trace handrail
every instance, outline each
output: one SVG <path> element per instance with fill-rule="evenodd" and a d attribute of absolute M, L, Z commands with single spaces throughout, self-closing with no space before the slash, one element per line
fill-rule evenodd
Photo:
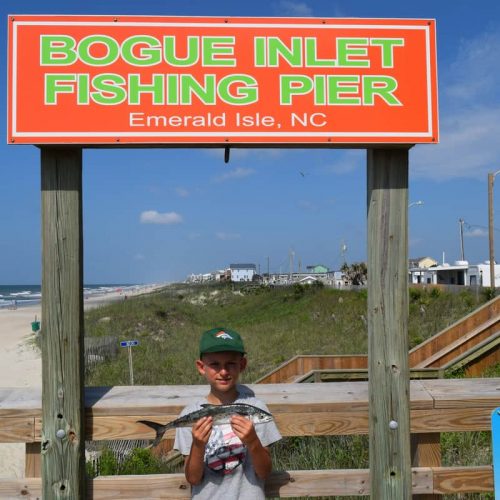
<path fill-rule="evenodd" d="M 288 436 L 351 435 L 368 433 L 368 382 L 339 382 L 335 384 L 257 384 L 246 386 L 268 405 L 282 434 Z M 483 379 L 410 380 L 410 404 L 411 432 L 420 451 L 429 448 L 423 457 L 439 457 L 439 432 L 489 430 L 491 413 L 500 403 L 500 378 Z M 129 439 L 152 439 L 153 432 L 136 421 L 142 419 L 155 420 L 164 423 L 175 418 L 184 406 L 206 395 L 207 386 L 145 386 L 86 388 L 85 414 L 87 439 L 100 440 Z M 41 439 L 41 390 L 33 388 L 0 389 L 0 442 L 25 442 L 29 448 Z M 334 491 L 344 488 L 348 492 L 337 495 L 356 495 L 355 491 L 367 491 L 366 470 L 345 471 L 292 471 L 276 473 L 267 485 L 278 483 L 278 493 L 283 496 L 323 496 L 325 490 Z M 440 466 L 440 460 L 431 463 L 415 463 L 413 483 L 430 494 L 446 491 L 493 491 L 491 466 L 458 468 Z M 153 481 L 149 477 L 137 476 L 98 478 L 92 481 L 94 498 L 129 498 L 127 489 L 143 488 L 143 498 L 163 498 L 154 494 L 163 488 L 164 498 L 186 498 L 188 492 L 182 475 L 161 475 Z M 0 498 L 19 495 L 22 488 L 31 494 L 38 489 L 41 480 L 31 477 L 20 480 L 0 479 Z"/>

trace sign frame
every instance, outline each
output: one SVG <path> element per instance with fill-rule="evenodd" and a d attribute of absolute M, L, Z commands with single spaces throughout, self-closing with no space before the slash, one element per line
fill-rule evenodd
<path fill-rule="evenodd" d="M 295 18 L 180 17 L 120 16 L 44 16 L 22 15 L 9 17 L 8 114 L 7 140 L 11 144 L 76 144 L 102 146 L 147 145 L 203 147 L 209 146 L 308 147 L 363 147 L 374 144 L 399 144 L 438 143 L 438 115 L 436 39 L 435 20 L 417 19 Z M 269 106 L 262 107 L 260 99 L 253 103 L 229 107 L 219 99 L 215 105 L 207 106 L 201 114 L 199 129 L 194 130 L 182 122 L 187 113 L 179 112 L 180 105 L 162 105 L 167 110 L 166 114 L 150 115 L 157 119 L 175 119 L 169 130 L 156 131 L 149 124 L 146 130 L 136 131 L 131 129 L 144 118 L 135 106 L 136 116 L 129 118 L 129 127 L 104 129 L 106 122 L 115 120 L 113 113 L 119 109 L 106 104 L 106 114 L 99 115 L 95 121 L 97 129 L 77 129 L 80 123 L 87 123 L 73 116 L 88 110 L 87 119 L 93 109 L 105 113 L 95 102 L 62 106 L 61 102 L 67 102 L 76 97 L 61 84 L 54 90 L 58 101 L 50 106 L 28 97 L 32 87 L 40 89 L 41 75 L 45 77 L 43 93 L 47 101 L 47 75 L 53 74 L 36 68 L 36 58 L 42 64 L 41 47 L 35 48 L 36 56 L 28 53 L 26 40 L 36 35 L 50 37 L 47 33 L 57 28 L 56 32 L 75 39 L 74 53 L 79 53 L 83 40 L 87 40 L 90 35 L 82 35 L 95 28 L 103 36 L 113 38 L 106 33 L 126 29 L 160 30 L 165 33 L 178 33 L 187 28 L 198 32 L 234 34 L 236 42 L 230 43 L 215 42 L 209 49 L 212 62 L 217 65 L 209 70 L 218 75 L 228 71 L 227 67 L 218 68 L 219 63 L 239 62 L 238 41 L 240 34 L 253 33 L 254 44 L 264 44 L 265 58 L 270 56 L 270 40 L 278 39 L 280 43 L 292 45 L 294 38 L 300 41 L 302 65 L 308 64 L 308 54 L 317 51 L 310 59 L 321 68 L 316 70 L 309 67 L 290 68 L 291 55 L 287 61 L 286 50 L 282 48 L 276 57 L 279 61 L 276 70 L 267 59 L 263 68 L 250 67 L 237 73 L 246 74 L 253 78 L 251 70 L 278 75 L 280 100 L 288 92 L 290 102 L 281 102 L 269 110 Z M 373 37 L 367 35 L 380 33 L 401 33 L 411 41 L 405 41 L 418 55 L 418 70 L 425 73 L 405 77 L 405 89 L 401 81 L 390 75 L 398 69 L 397 62 L 408 57 L 398 57 L 398 50 L 406 50 L 406 46 L 401 47 L 375 46 Z M 367 72 L 375 70 L 375 56 L 370 55 L 376 51 L 388 54 L 388 49 L 394 56 L 392 68 L 386 63 L 387 81 L 392 78 L 398 85 L 397 89 L 383 94 L 376 87 L 386 85 L 383 80 L 366 83 L 368 77 L 375 79 L 382 76 Z M 365 47 L 363 43 L 352 43 L 343 47 L 347 52 L 344 62 L 347 67 L 341 67 L 339 41 L 345 38 L 333 32 L 343 33 L 352 29 L 354 40 L 370 40 Z M 326 52 L 320 41 L 331 34 L 336 43 L 337 59 L 320 56 L 320 49 Z M 412 94 L 418 94 L 418 99 L 425 102 L 425 108 L 412 102 L 399 101 L 401 105 L 389 105 L 389 98 L 403 91 L 413 100 Z M 65 78 L 68 68 L 56 61 L 56 56 L 63 57 L 63 51 L 58 54 L 54 40 L 52 48 L 53 60 L 49 59 Z M 343 125 L 337 125 L 334 120 L 346 121 L 367 126 L 366 130 L 343 129 Z M 280 63 L 291 75 L 289 86 L 284 90 Z M 236 125 L 235 116 L 247 110 L 247 114 L 240 116 L 254 122 L 246 128 L 239 121 Z M 255 77 L 259 93 L 266 95 L 269 85 Z M 212 123 L 217 116 L 232 121 L 217 127 Z M 418 127 L 409 122 L 417 111 L 423 115 L 418 121 Z M 313 85 L 311 90 L 302 94 L 294 87 Z M 396 117 L 401 129 L 388 130 L 386 123 L 396 123 Z M 80 89 L 85 87 L 77 77 L 70 84 Z M 318 33 L 315 46 L 310 40 L 312 31 Z M 372 102 L 366 96 L 365 83 L 372 94 Z M 293 123 L 283 122 L 281 115 L 293 118 Z M 375 115 L 381 108 L 385 112 L 378 120 Z M 362 62 L 368 64 L 368 70 L 358 67 Z M 407 85 L 418 85 L 414 81 L 420 82 L 417 91 Z M 379 39 L 387 41 L 392 37 L 379 35 Z M 253 57 L 254 66 L 258 57 L 256 48 Z M 266 116 L 272 125 L 261 123 Z M 120 58 L 124 54 L 123 43 L 120 47 Z M 217 115 L 218 108 L 229 109 Z M 182 82 L 171 83 L 182 89 Z M 338 65 L 334 73 L 329 64 Z M 101 92 L 101 98 L 106 100 L 106 92 Z M 169 106 L 176 114 L 169 116 Z M 125 86 L 116 84 L 114 91 Z M 84 30 L 78 40 L 78 29 Z M 64 125 L 70 120 L 74 127 Z M 82 76 L 87 73 L 68 73 Z M 360 74 L 345 75 L 350 71 Z M 99 94 L 88 90 L 88 95 Z M 406 71 L 412 65 L 405 63 Z M 320 101 L 311 104 L 305 100 Z M 182 69 L 174 68 L 180 75 Z M 361 101 L 363 106 L 352 103 Z M 97 40 L 93 46 L 99 49 Z M 166 78 L 174 76 L 164 73 Z M 164 87 L 169 84 L 165 78 Z M 301 112 L 295 113 L 296 106 Z M 26 82 L 28 74 L 31 81 Z M 221 92 L 217 86 L 218 97 Z M 96 54 L 93 60 L 99 60 Z M 186 105 L 186 110 L 193 106 Z M 89 42 L 87 48 L 93 45 Z"/>

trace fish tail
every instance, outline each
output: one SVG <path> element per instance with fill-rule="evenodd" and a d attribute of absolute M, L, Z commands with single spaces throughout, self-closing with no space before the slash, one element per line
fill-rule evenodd
<path fill-rule="evenodd" d="M 168 426 L 164 425 L 151 421 L 143 420 L 139 420 L 141 421 L 137 421 L 137 423 L 141 423 L 148 426 L 152 428 L 156 431 L 156 436 L 152 444 L 152 448 L 158 445 L 162 439 L 162 438 L 168 427 Z"/>

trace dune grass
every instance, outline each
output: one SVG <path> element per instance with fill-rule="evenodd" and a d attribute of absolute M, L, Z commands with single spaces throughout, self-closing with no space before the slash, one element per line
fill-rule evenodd
<path fill-rule="evenodd" d="M 120 340 L 139 340 L 139 345 L 133 352 L 135 385 L 204 384 L 194 368 L 200 332 L 216 326 L 225 326 L 238 331 L 243 335 L 249 359 L 249 365 L 241 381 L 250 384 L 296 354 L 367 354 L 366 290 L 348 291 L 325 288 L 320 286 L 299 286 L 270 288 L 228 285 L 199 286 L 175 285 L 148 295 L 135 297 L 85 312 L 85 332 L 87 336 L 116 336 Z M 368 468 L 368 436 L 325 436 L 327 437 L 286 438 L 272 448 L 274 469 Z M 411 289 L 409 297 L 409 345 L 413 347 L 470 312 L 486 301 L 487 297 L 467 290 L 459 293 L 449 293 L 438 290 Z M 488 433 L 442 433 L 443 465 L 471 465 L 492 463 Z M 87 372 L 86 385 L 129 385 L 127 349 L 121 349 L 115 359 L 97 365 Z M 490 498 L 472 495 L 450 495 L 445 499 L 465 499 Z M 490 371 L 489 376 L 499 376 L 500 369 Z"/>

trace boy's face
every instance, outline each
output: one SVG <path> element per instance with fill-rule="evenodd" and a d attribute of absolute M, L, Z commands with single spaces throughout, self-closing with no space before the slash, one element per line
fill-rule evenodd
<path fill-rule="evenodd" d="M 234 390 L 239 378 L 240 373 L 245 369 L 247 361 L 245 357 L 240 353 L 236 352 L 224 351 L 226 352 L 209 353 L 203 354 L 200 360 L 195 361 L 197 368 L 200 374 L 205 377 L 211 387 L 212 391 L 226 393 Z"/>

